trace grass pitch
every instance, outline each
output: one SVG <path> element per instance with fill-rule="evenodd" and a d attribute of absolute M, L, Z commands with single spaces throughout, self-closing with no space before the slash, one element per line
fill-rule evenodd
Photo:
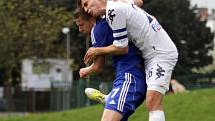
<path fill-rule="evenodd" d="M 199 90 L 188 92 L 181 94 L 171 95 L 165 96 L 164 103 L 164 108 L 166 116 L 166 121 L 215 121 L 215 88 L 213 89 L 209 89 Z M 30 114 L 26 116 L 16 116 L 4 117 L 0 117 L 0 121 L 100 121 L 103 109 L 103 105 L 98 105 L 89 107 L 86 108 L 78 109 L 62 112 L 49 113 L 39 114 Z M 148 114 L 144 104 L 142 104 L 134 114 L 130 117 L 129 121 L 148 121 Z"/>

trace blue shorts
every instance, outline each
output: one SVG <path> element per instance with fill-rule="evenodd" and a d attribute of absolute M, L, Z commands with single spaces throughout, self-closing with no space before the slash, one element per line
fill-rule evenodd
<path fill-rule="evenodd" d="M 108 97 L 106 101 L 105 109 L 107 109 L 115 111 L 120 113 L 123 117 L 121 121 L 127 121 L 129 116 L 133 113 L 138 106 L 143 102 L 146 96 L 146 91 L 147 87 L 146 85 L 145 76 L 143 72 L 138 72 L 140 73 L 134 72 L 136 73 L 128 73 L 120 74 L 114 81 L 112 91 L 110 92 Z"/>

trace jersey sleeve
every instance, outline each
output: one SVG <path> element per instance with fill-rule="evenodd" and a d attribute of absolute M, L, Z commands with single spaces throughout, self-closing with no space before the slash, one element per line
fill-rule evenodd
<path fill-rule="evenodd" d="M 113 31 L 113 35 L 114 39 L 113 44 L 114 45 L 117 47 L 123 48 L 124 47 L 128 46 L 128 41 L 126 25 L 126 8 L 122 5 L 121 5 L 118 3 L 108 3 L 106 13 L 106 18 L 109 25 L 112 29 Z"/>

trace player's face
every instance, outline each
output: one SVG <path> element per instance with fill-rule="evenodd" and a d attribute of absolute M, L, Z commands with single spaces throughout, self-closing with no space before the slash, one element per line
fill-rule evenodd
<path fill-rule="evenodd" d="M 77 19 L 76 17 L 75 21 L 78 27 L 80 32 L 86 35 L 89 35 L 94 24 L 93 18 L 92 18 L 88 20 L 84 20 L 81 16 L 77 16 Z"/>
<path fill-rule="evenodd" d="M 103 15 L 105 12 L 103 8 L 105 8 L 105 4 L 103 3 L 106 3 L 102 0 L 82 0 L 82 4 L 81 2 L 82 7 L 84 10 L 86 12 L 95 17 L 97 17 Z"/>

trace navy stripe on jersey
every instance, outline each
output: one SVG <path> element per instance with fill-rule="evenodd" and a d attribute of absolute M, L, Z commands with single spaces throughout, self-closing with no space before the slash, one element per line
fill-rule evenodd
<path fill-rule="evenodd" d="M 153 18 L 145 12 L 144 13 L 147 17 L 150 24 L 151 24 L 151 23 L 153 20 Z"/>
<path fill-rule="evenodd" d="M 127 38 L 127 35 L 123 35 L 125 36 L 115 37 L 114 36 L 114 40 L 119 40 Z"/>
<path fill-rule="evenodd" d="M 118 33 L 123 32 L 128 30 L 126 28 L 122 28 L 122 29 L 113 30 L 113 33 Z"/>
<path fill-rule="evenodd" d="M 126 28 L 122 28 L 122 29 L 113 30 L 114 41 L 115 40 L 121 40 L 127 38 L 127 29 Z"/>
<path fill-rule="evenodd" d="M 153 18 L 147 15 L 146 15 L 148 19 L 148 20 L 150 24 L 153 20 Z"/>

